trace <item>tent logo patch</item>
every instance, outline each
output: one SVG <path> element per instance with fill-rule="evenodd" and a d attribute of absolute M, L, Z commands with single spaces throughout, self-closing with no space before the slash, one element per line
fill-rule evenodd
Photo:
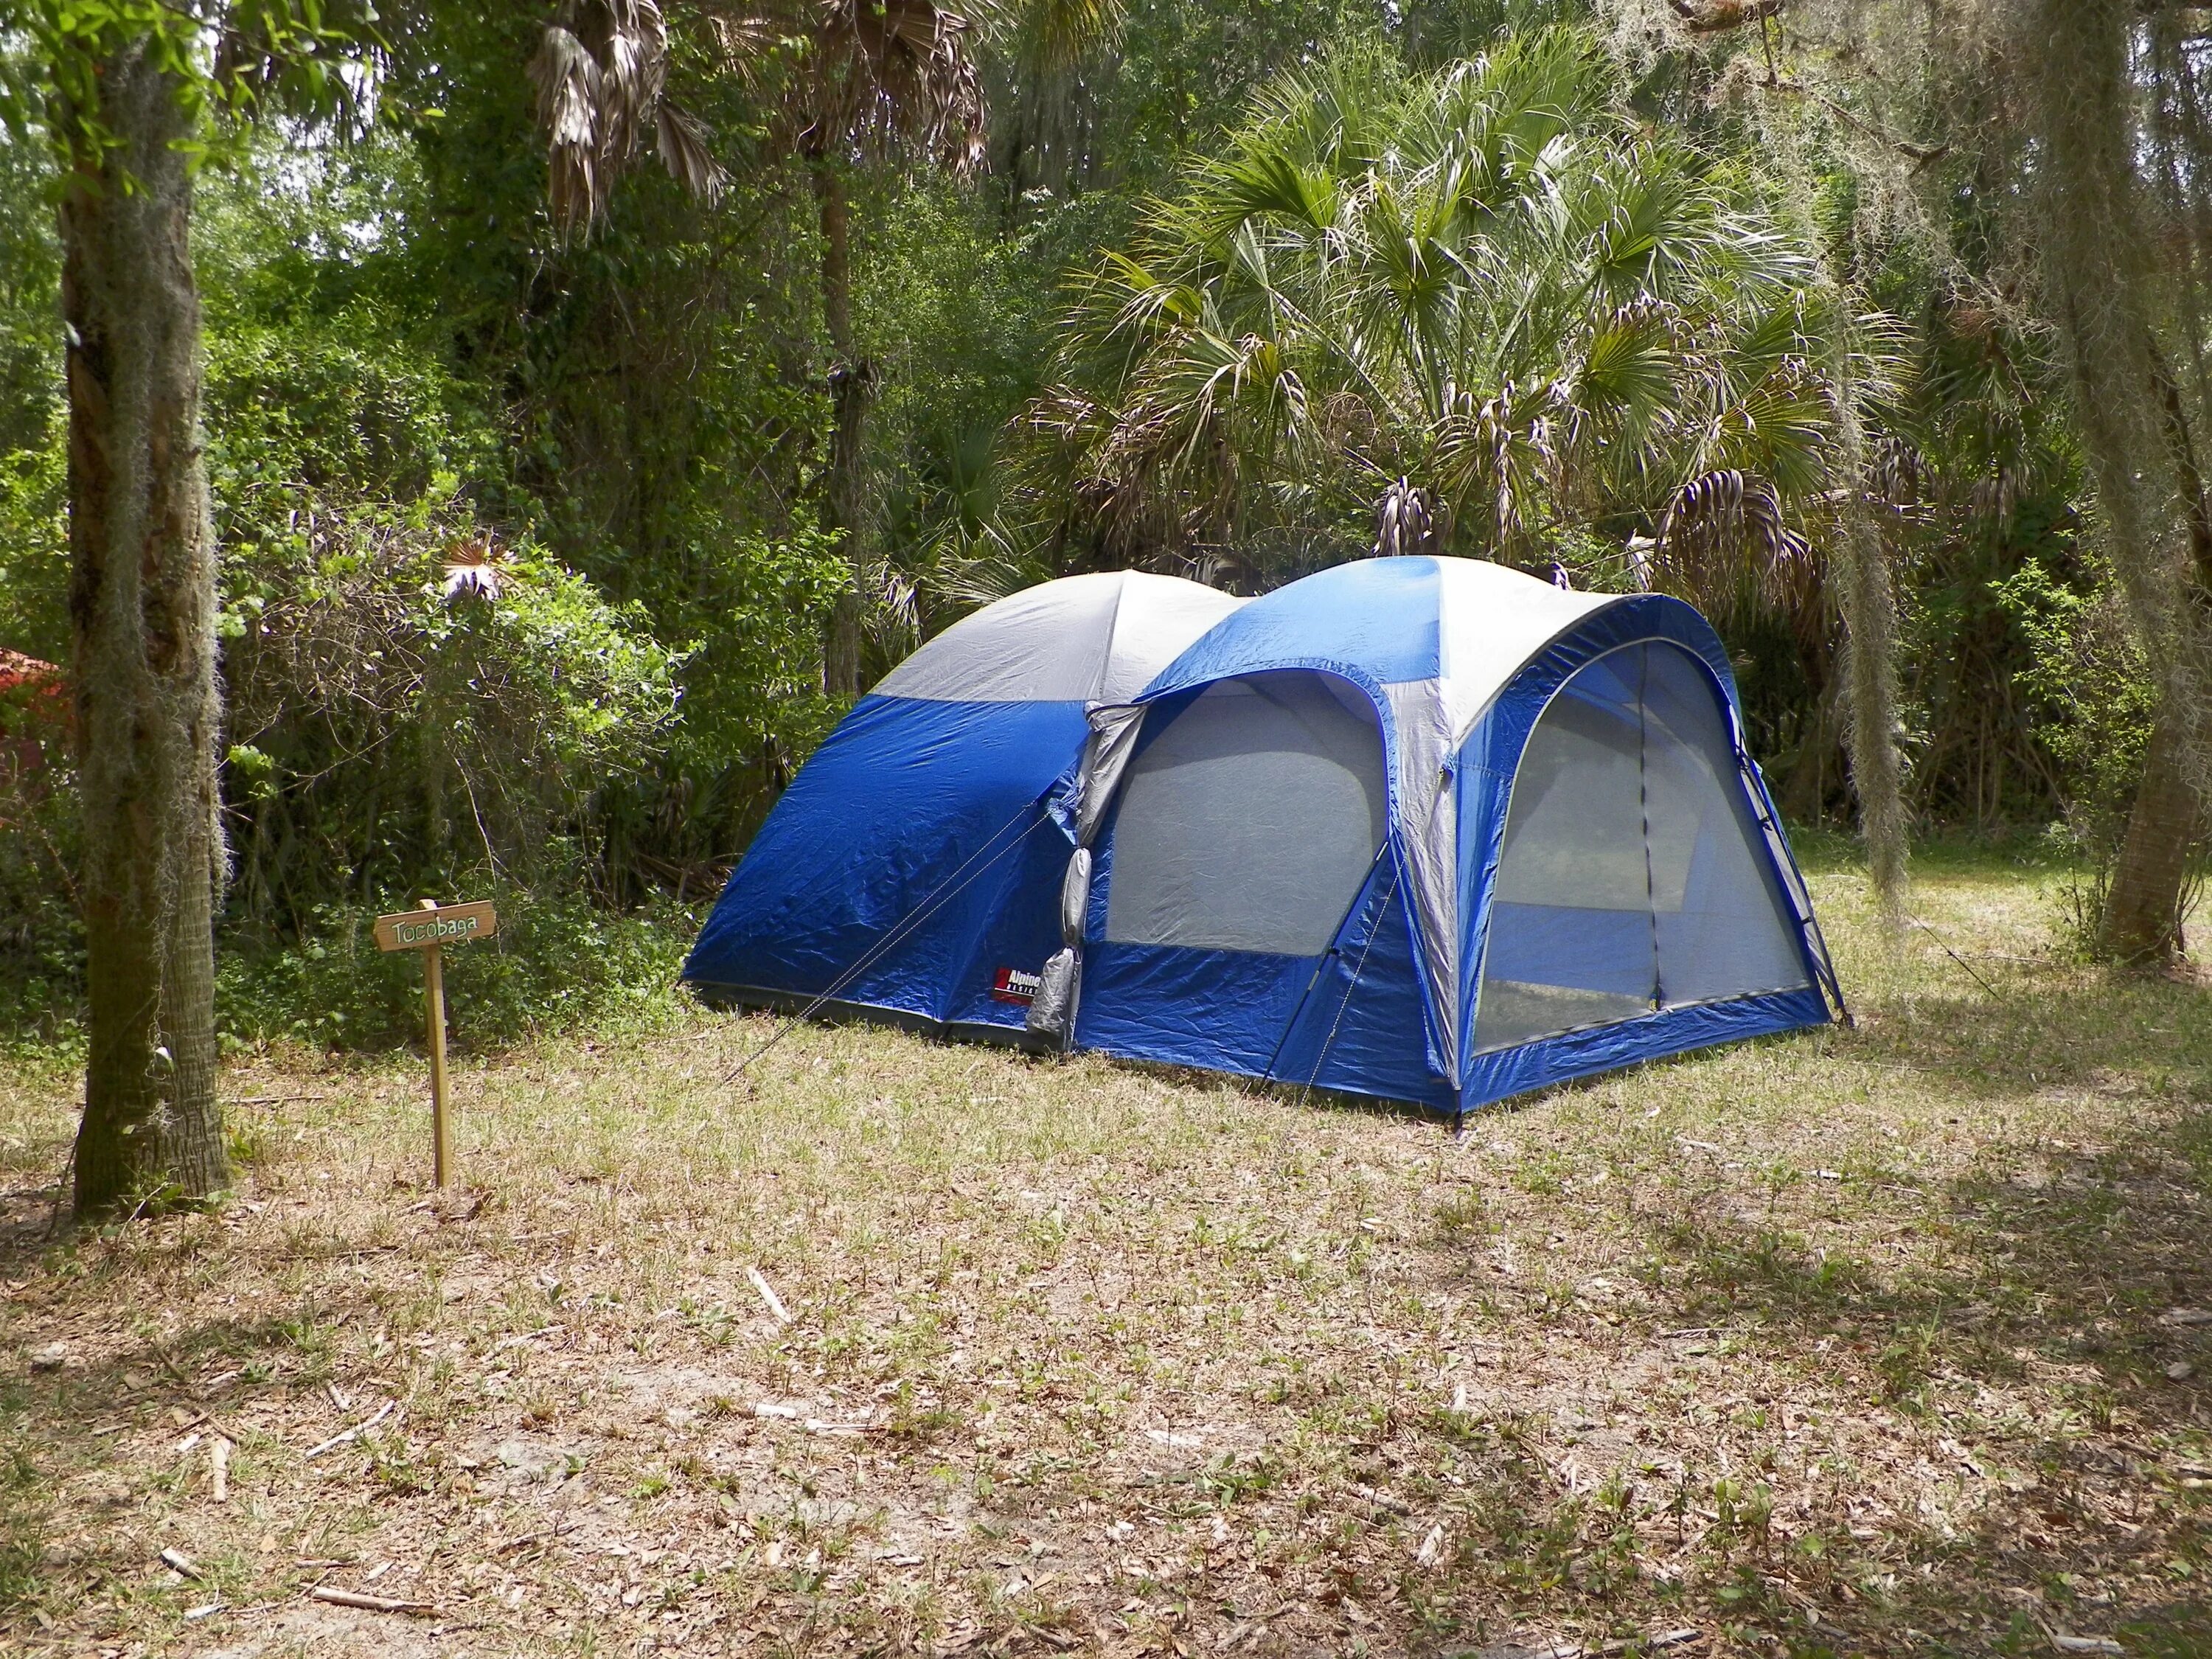
<path fill-rule="evenodd" d="M 1002 965 L 996 969 L 992 994 L 997 1000 L 1027 1006 L 1032 1002 L 1041 983 L 1040 975 Z"/>

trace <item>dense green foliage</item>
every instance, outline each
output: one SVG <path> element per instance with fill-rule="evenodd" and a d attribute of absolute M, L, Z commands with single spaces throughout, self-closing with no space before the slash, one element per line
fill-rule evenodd
<path fill-rule="evenodd" d="M 1984 209 L 1939 168 L 1936 240 L 1869 203 L 1845 120 L 1805 104 L 1786 148 L 1729 52 L 1601 33 L 1586 7 L 1478 0 L 1135 0 L 1000 11 L 976 39 L 990 119 L 983 166 L 963 177 L 855 149 L 849 164 L 854 345 L 874 378 L 865 453 L 866 678 L 981 598 L 1045 574 L 1134 562 L 1254 588 L 1373 550 L 1378 534 L 1608 586 L 1653 580 L 1705 603 L 1736 651 L 1756 742 L 1793 817 L 1847 816 L 1839 621 L 1827 565 L 1843 515 L 1868 502 L 1902 600 L 1908 797 L 1926 827 L 2113 836 L 2148 719 L 2144 665 L 2085 534 L 2087 484 L 2047 341 L 2002 302 Z M 849 569 L 823 509 L 833 420 L 818 220 L 788 114 L 805 52 L 743 58 L 701 12 L 669 10 L 668 94 L 699 127 L 721 173 L 711 198 L 644 166 L 627 173 L 588 235 L 556 233 L 529 64 L 544 16 L 432 3 L 378 25 L 374 94 L 322 124 L 230 121 L 201 173 L 198 253 L 208 326 L 210 450 L 224 562 L 229 1026 L 240 1036 L 383 1040 L 404 1030 L 398 969 L 361 965 L 360 918 L 423 894 L 496 890 L 533 917 L 507 945 L 500 1028 L 599 992 L 546 964 L 587 911 L 635 910 L 672 938 L 842 705 L 823 691 L 823 642 Z M 0 645 L 59 662 L 70 649 L 52 169 L 32 123 L 0 137 Z M 59 1030 L 72 1000 L 66 744 L 47 731 L 45 770 L 18 769 L 0 811 L 0 941 L 16 1030 Z M 1870 483 L 1838 476 L 1837 426 L 1845 409 L 1869 445 Z"/>
<path fill-rule="evenodd" d="M 1130 252 L 1110 252 L 1082 286 L 1063 381 L 1043 404 L 1069 472 L 1060 537 L 1109 558 L 1213 550 L 1245 579 L 1273 580 L 1370 550 L 1378 497 L 1397 478 L 1424 493 L 1428 546 L 1546 569 L 1556 561 L 1604 584 L 1624 580 L 1630 537 L 1658 533 L 1685 485 L 1713 471 L 1735 471 L 1780 523 L 1818 490 L 1831 392 L 1817 369 L 1824 304 L 1808 259 L 1779 234 L 1735 172 L 1638 133 L 1616 103 L 1613 74 L 1585 35 L 1557 29 L 1508 40 L 1482 58 L 1419 76 L 1379 52 L 1348 52 L 1270 88 L 1219 158 L 1196 164 L 1182 192 L 1148 214 Z"/>

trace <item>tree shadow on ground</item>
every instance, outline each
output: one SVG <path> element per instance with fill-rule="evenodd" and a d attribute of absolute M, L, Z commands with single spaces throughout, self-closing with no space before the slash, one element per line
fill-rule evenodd
<path fill-rule="evenodd" d="M 21 1279 L 38 1272 L 40 1257 L 65 1233 L 69 1224 L 67 1191 L 59 1184 L 20 1186 L 0 1194 L 0 1279 Z"/>
<path fill-rule="evenodd" d="M 202 1321 L 157 1339 L 142 1332 L 100 1345 L 106 1352 L 88 1362 L 71 1353 L 0 1389 L 0 1636 L 11 1613 L 33 1618 L 43 1606 L 58 1617 L 89 1598 L 99 1583 L 142 1582 L 161 1570 L 154 1524 L 143 1515 L 143 1436 L 151 1431 L 174 1443 L 190 1433 L 233 1443 L 242 1481 L 256 1459 L 281 1454 L 288 1443 L 263 1419 L 270 1407 L 287 1415 L 330 1378 L 331 1331 L 370 1305 L 366 1290 L 359 1297 L 326 1299 L 294 1314 Z M 241 1562 L 200 1561 L 200 1592 L 249 1575 Z M 189 1482 L 200 1466 L 179 1464 L 172 1482 Z"/>
<path fill-rule="evenodd" d="M 1835 1059 L 1930 1074 L 1972 1096 L 1992 1097 L 2059 1089 L 2107 1087 L 2124 1077 L 2132 1087 L 2162 1088 L 2178 1082 L 2212 1095 L 2212 991 L 2188 979 L 2030 963 L 2002 972 L 1984 971 L 1986 988 L 1957 975 L 1960 988 L 1900 997 L 1889 1006 L 1863 1012 L 1855 1028 L 1838 1031 L 1827 1039 Z"/>
<path fill-rule="evenodd" d="M 2195 988 L 2140 981 L 2048 1009 L 2001 997 L 1923 1001 L 1843 1039 L 1841 1057 L 1905 1057 L 1976 1093 L 2021 1095 L 2041 1088 L 2139 1097 L 2116 1140 L 2104 1118 L 2081 1138 L 2106 1137 L 2102 1148 L 2014 1137 L 1986 1142 L 1964 1172 L 1935 1181 L 1893 1170 L 1846 1168 L 1839 1182 L 1762 1217 L 1729 1212 L 1722 1192 L 1685 1190 L 1645 1223 L 1672 1320 L 1702 1326 L 1899 1420 L 1908 1439 L 1944 1446 L 1983 1490 L 1978 1518 L 1957 1533 L 1942 1522 L 1900 1516 L 1893 1539 L 1909 1570 L 1894 1574 L 1881 1632 L 1911 1626 L 1930 1633 L 1929 1652 L 2045 1652 L 2067 1623 L 2114 1635 L 2130 1654 L 2212 1654 L 2207 1524 L 2212 1516 L 2212 1030 L 2185 1024 L 2205 999 Z M 1838 1646 L 1838 1653 L 1880 1650 L 1883 1635 L 1866 1624 Z M 1836 1607 L 1830 1622 L 1851 1632 L 1851 1609 Z"/>

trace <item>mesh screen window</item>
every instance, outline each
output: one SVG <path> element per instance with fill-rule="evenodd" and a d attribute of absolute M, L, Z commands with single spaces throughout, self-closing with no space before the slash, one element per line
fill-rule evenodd
<path fill-rule="evenodd" d="M 1155 736 L 1133 763 L 1115 819 L 1105 935 L 1109 941 L 1312 957 L 1325 951 L 1373 863 L 1384 834 L 1386 802 L 1381 732 L 1373 711 L 1354 689 L 1319 673 L 1284 672 L 1223 683 L 1208 688 Z"/>
<path fill-rule="evenodd" d="M 1531 733 L 1511 793 L 1478 999 L 1474 1047 L 1485 1052 L 1668 1008 L 1803 987 L 1809 983 L 1795 920 L 1774 878 L 1765 843 L 1739 776 L 1717 694 L 1702 667 L 1678 647 L 1654 642 L 1624 647 L 1583 668 L 1555 696 Z"/>

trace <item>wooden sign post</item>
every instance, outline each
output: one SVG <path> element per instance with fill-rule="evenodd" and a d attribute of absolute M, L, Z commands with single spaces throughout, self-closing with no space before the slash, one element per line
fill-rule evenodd
<path fill-rule="evenodd" d="M 441 1189 L 446 1185 L 448 1163 L 447 1109 L 446 1024 L 442 984 L 441 946 L 493 936 L 498 929 L 493 903 L 483 901 L 441 907 L 434 900 L 424 899 L 417 910 L 379 916 L 374 922 L 374 936 L 381 951 L 415 949 L 423 951 L 426 1001 L 426 1025 L 432 1079 L 434 1184 Z"/>

